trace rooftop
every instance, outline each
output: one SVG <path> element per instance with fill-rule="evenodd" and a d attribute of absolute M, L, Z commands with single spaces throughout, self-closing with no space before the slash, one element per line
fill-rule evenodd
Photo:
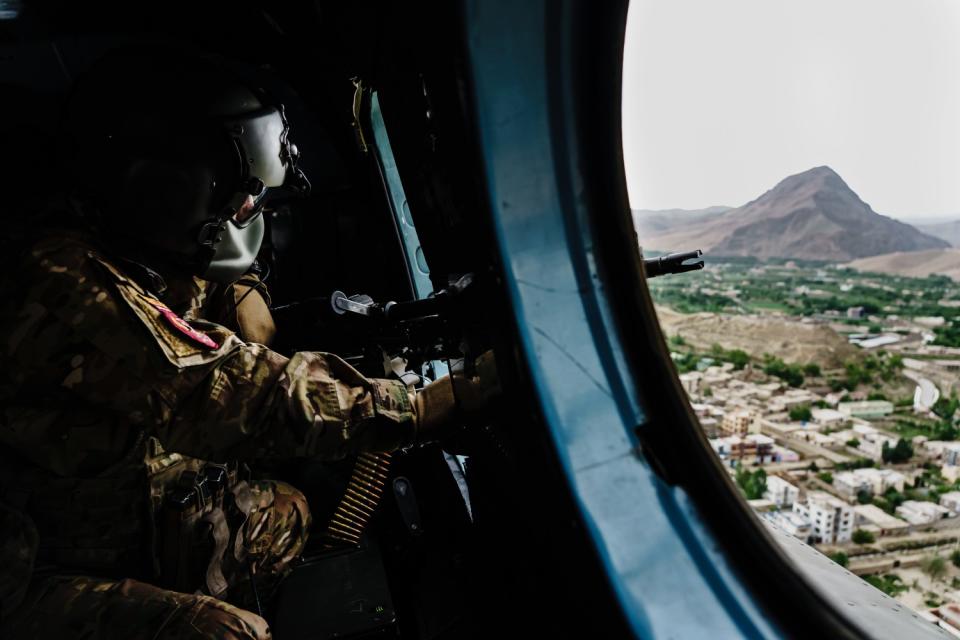
<path fill-rule="evenodd" d="M 901 519 L 895 517 L 887 513 L 875 505 L 871 504 L 857 505 L 853 507 L 854 512 L 860 517 L 885 529 L 909 527 L 909 523 Z"/>

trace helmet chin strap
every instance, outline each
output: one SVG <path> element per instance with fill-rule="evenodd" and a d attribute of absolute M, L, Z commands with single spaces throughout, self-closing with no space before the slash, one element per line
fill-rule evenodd
<path fill-rule="evenodd" d="M 240 228 L 228 220 L 212 222 L 204 226 L 201 232 L 200 242 L 209 257 L 205 267 L 197 274 L 208 281 L 225 284 L 234 282 L 247 272 L 255 260 L 261 246 L 265 232 L 265 223 L 261 214 L 247 226 Z"/>

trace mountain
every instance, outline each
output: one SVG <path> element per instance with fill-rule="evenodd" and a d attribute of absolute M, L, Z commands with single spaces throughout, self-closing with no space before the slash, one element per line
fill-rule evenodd
<path fill-rule="evenodd" d="M 714 206 L 703 209 L 694 210 L 680 209 L 652 210 L 633 210 L 632 213 L 637 232 L 640 237 L 662 233 L 674 228 L 681 224 L 689 225 L 702 223 L 722 213 L 729 211 L 733 207 L 721 206 Z"/>
<path fill-rule="evenodd" d="M 954 247 L 960 247 L 960 220 L 955 221 L 917 224 L 913 225 L 924 233 L 941 239 L 949 243 Z"/>
<path fill-rule="evenodd" d="M 924 234 L 911 226 L 876 213 L 829 167 L 822 166 L 788 177 L 758 198 L 742 206 L 719 213 L 690 218 L 684 215 L 676 215 L 671 222 L 659 219 L 660 229 L 637 230 L 641 245 L 649 250 L 684 251 L 700 248 L 712 256 L 751 256 L 761 259 L 778 258 L 841 261 L 899 251 L 912 251 L 950 247 L 946 241 Z"/>
<path fill-rule="evenodd" d="M 947 276 L 956 281 L 960 281 L 960 249 L 955 248 L 907 252 L 898 252 L 859 259 L 851 262 L 846 265 L 858 271 L 891 274 L 912 277 L 924 277 L 934 274 Z"/>

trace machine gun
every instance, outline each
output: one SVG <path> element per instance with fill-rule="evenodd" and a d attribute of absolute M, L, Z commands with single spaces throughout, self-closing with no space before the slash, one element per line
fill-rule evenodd
<path fill-rule="evenodd" d="M 379 376 L 396 371 L 387 366 L 391 360 L 402 359 L 411 371 L 419 371 L 436 361 L 470 359 L 471 354 L 478 355 L 489 348 L 485 308 L 483 301 L 483 282 L 472 274 L 466 274 L 427 298 L 409 301 L 379 303 L 366 294 L 348 295 L 341 291 L 299 303 L 301 315 L 305 312 L 314 317 L 326 332 L 336 335 L 339 342 L 338 352 L 366 375 Z"/>
<path fill-rule="evenodd" d="M 703 269 L 704 265 L 703 259 L 693 263 L 688 263 L 685 261 L 697 259 L 702 255 L 702 251 L 698 249 L 693 251 L 680 253 L 673 253 L 658 257 L 644 260 L 644 270 L 647 278 L 651 278 L 669 274 L 678 274 Z"/>

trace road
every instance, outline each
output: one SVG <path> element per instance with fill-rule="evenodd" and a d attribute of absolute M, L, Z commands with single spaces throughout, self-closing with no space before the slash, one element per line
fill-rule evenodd
<path fill-rule="evenodd" d="M 793 450 L 801 454 L 807 459 L 823 458 L 834 464 L 850 462 L 851 457 L 799 439 L 788 436 L 773 423 L 767 420 L 761 420 L 761 433 L 773 437 L 777 444 Z"/>
<path fill-rule="evenodd" d="M 930 380 L 924 377 L 919 373 L 910 369 L 903 369 L 903 375 L 917 383 L 914 399 L 914 407 L 919 410 L 929 411 L 940 397 L 940 392 L 936 385 Z"/>

